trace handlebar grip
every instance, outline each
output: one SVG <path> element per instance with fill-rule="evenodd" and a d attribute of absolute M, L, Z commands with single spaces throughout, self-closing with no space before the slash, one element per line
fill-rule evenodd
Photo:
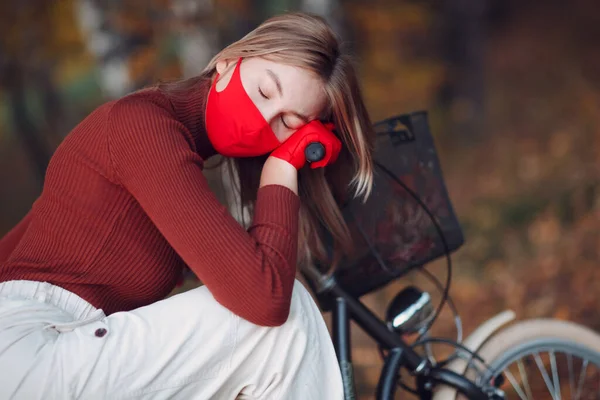
<path fill-rule="evenodd" d="M 319 142 L 313 142 L 306 146 L 305 151 L 305 155 L 306 159 L 309 163 L 321 161 L 325 156 L 325 147 Z"/>

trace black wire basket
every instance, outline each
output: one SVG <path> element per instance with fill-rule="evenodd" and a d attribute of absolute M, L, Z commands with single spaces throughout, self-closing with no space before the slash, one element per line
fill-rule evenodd
<path fill-rule="evenodd" d="M 391 118 L 375 124 L 377 135 L 375 154 L 375 168 L 373 192 L 365 204 L 361 198 L 353 199 L 343 207 L 344 216 L 354 240 L 353 253 L 341 262 L 334 275 L 336 280 L 344 289 L 356 298 L 380 288 L 410 271 L 438 258 L 445 256 L 459 248 L 464 242 L 463 232 L 448 195 L 429 125 L 427 112 L 420 111 Z M 321 307 L 326 311 L 331 309 L 331 299 L 317 295 Z M 309 285 L 316 289 L 309 279 Z"/>

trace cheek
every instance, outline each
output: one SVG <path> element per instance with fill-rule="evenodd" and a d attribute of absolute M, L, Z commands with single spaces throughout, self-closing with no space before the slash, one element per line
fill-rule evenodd
<path fill-rule="evenodd" d="M 270 109 L 269 104 L 265 100 L 260 94 L 256 94 L 251 91 L 250 92 L 246 91 L 253 105 L 258 111 L 261 115 L 265 121 L 269 121 L 272 117 L 271 113 L 273 113 Z M 274 124 L 270 124 L 274 132 L 276 127 Z"/>
<path fill-rule="evenodd" d="M 290 130 L 282 126 L 282 124 L 278 124 L 276 121 L 275 123 L 271 123 L 271 128 L 273 131 L 278 140 L 282 143 L 286 141 L 294 132 L 293 130 Z"/>
<path fill-rule="evenodd" d="M 265 100 L 260 94 L 258 90 L 258 82 L 250 76 L 246 76 L 244 66 L 242 63 L 241 70 L 241 80 L 242 86 L 246 94 L 265 120 L 268 120 L 268 115 L 269 111 L 265 102 Z"/>

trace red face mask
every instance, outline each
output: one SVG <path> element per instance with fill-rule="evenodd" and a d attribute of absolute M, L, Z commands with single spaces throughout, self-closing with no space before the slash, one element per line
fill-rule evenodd
<path fill-rule="evenodd" d="M 239 59 L 236 65 L 230 81 L 225 89 L 220 92 L 216 91 L 217 76 L 209 92 L 206 110 L 206 128 L 208 137 L 216 151 L 222 155 L 229 157 L 253 157 L 268 154 L 281 144 L 275 135 L 270 126 L 247 94 L 241 82 L 240 67 L 242 59 Z"/>

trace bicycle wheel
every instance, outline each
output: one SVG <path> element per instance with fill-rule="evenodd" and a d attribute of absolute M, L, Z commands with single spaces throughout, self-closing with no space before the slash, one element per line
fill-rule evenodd
<path fill-rule="evenodd" d="M 477 353 L 489 364 L 489 370 L 477 371 L 470 369 L 466 375 L 483 385 L 495 382 L 505 393 L 507 399 L 577 399 L 598 398 L 600 391 L 600 335 L 585 327 L 569 322 L 545 319 L 536 319 L 517 323 L 499 332 L 484 343 Z"/>

